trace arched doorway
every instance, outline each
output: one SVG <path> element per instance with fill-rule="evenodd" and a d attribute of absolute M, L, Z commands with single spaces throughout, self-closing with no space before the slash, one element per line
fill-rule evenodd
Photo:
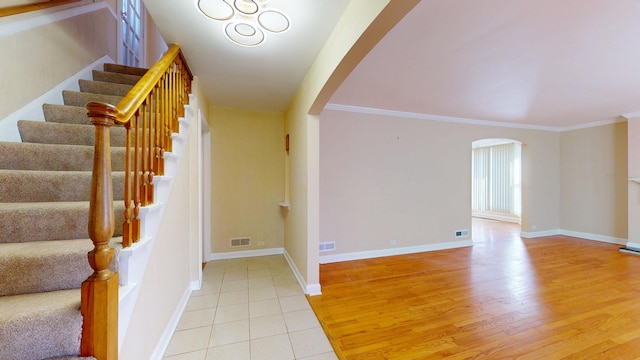
<path fill-rule="evenodd" d="M 512 139 L 498 138 L 489 138 L 472 141 L 472 168 L 471 172 L 472 196 L 471 205 L 472 217 L 476 223 L 480 218 L 486 225 L 486 220 L 512 223 L 520 225 L 522 212 L 522 184 L 521 180 L 522 158 L 521 142 Z"/>

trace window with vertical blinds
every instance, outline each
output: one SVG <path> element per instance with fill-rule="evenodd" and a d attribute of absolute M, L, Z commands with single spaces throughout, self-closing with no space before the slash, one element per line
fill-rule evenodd
<path fill-rule="evenodd" d="M 474 216 L 480 216 L 519 222 L 521 211 L 520 159 L 521 155 L 520 144 L 512 143 L 500 144 L 473 148 L 472 159 L 472 211 Z"/>

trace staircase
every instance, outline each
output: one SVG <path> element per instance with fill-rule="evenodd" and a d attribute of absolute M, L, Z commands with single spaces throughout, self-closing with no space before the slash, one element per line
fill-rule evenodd
<path fill-rule="evenodd" d="M 45 122 L 23 120 L 18 123 L 22 143 L 0 143 L 0 275 L 0 359 L 22 360 L 54 359 L 94 359 L 79 357 L 81 332 L 83 320 L 80 311 L 80 285 L 93 272 L 87 261 L 87 254 L 93 247 L 87 231 L 93 159 L 94 129 L 86 114 L 85 104 L 93 100 L 116 105 L 147 70 L 105 63 L 103 71 L 93 71 L 93 81 L 80 80 L 80 91 L 63 91 L 64 105 L 45 104 L 43 107 Z M 111 128 L 112 162 L 116 227 L 112 246 L 117 250 L 120 246 L 123 220 L 125 129 L 119 125 Z M 116 271 L 117 255 L 111 268 Z"/>

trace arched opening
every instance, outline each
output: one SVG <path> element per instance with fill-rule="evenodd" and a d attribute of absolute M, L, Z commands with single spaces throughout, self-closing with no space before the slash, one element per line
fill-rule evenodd
<path fill-rule="evenodd" d="M 521 179 L 522 159 L 521 143 L 517 140 L 501 138 L 490 138 L 472 141 L 472 195 L 471 208 L 474 227 L 480 223 L 484 227 L 491 226 L 491 222 L 503 222 L 520 225 L 522 213 L 522 183 Z"/>

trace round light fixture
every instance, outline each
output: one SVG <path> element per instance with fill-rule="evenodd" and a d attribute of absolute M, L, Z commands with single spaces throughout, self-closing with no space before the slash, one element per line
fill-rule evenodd
<path fill-rule="evenodd" d="M 207 17 L 225 23 L 223 27 L 224 32 L 227 38 L 233 42 L 239 45 L 251 47 L 262 44 L 266 39 L 266 32 L 275 34 L 285 32 L 290 28 L 291 22 L 288 16 L 283 12 L 277 9 L 265 6 L 265 4 L 269 0 L 195 0 L 196 6 L 201 13 Z"/>

